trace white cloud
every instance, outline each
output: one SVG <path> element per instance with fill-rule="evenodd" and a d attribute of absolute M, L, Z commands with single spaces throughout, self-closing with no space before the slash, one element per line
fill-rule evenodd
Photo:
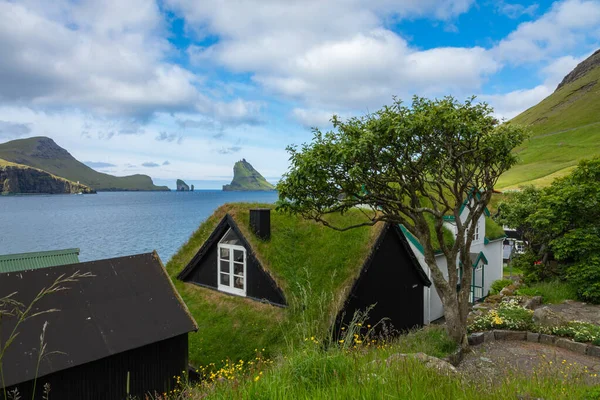
<path fill-rule="evenodd" d="M 212 117 L 240 123 L 258 118 L 247 114 L 257 110 L 241 99 L 234 99 L 232 106 L 226 102 L 213 100 L 203 88 L 203 79 L 182 67 L 168 61 L 169 57 L 178 51 L 168 42 L 164 18 L 156 2 L 151 0 L 69 2 L 65 1 L 47 2 L 28 0 L 21 3 L 0 1 L 0 104 L 26 104 L 32 107 L 67 107 L 76 108 L 111 117 L 133 117 L 140 120 L 148 120 L 157 111 L 175 112 L 185 110 L 208 114 Z M 240 111 L 239 103 L 248 105 Z"/>
<path fill-rule="evenodd" d="M 539 76 L 545 79 L 543 83 L 530 89 L 520 89 L 503 94 L 493 95 L 481 95 L 480 99 L 487 101 L 494 107 L 495 113 L 499 118 L 510 119 L 529 108 L 535 105 L 554 92 L 557 86 L 568 73 L 579 63 L 589 56 L 589 54 L 579 58 L 571 56 L 565 56 L 555 59 L 540 70 Z"/>
<path fill-rule="evenodd" d="M 411 94 L 415 92 L 441 93 L 456 88 L 469 91 L 479 88 L 486 75 L 496 70 L 495 63 L 483 48 L 448 48 L 423 51 L 410 47 L 404 39 L 384 26 L 391 20 L 416 17 L 427 17 L 445 21 L 467 11 L 473 2 L 469 0 L 439 1 L 343 0 L 325 1 L 309 0 L 294 2 L 275 0 L 216 2 L 199 2 L 188 0 L 167 0 L 167 5 L 185 19 L 188 26 L 200 35 L 218 35 L 219 41 L 211 46 L 191 46 L 189 50 L 190 60 L 198 65 L 216 64 L 237 72 L 249 72 L 256 83 L 276 95 L 300 100 L 312 108 L 358 108 L 377 107 L 389 101 L 394 94 Z"/>
<path fill-rule="evenodd" d="M 515 3 L 510 3 L 503 1 L 498 1 L 496 4 L 496 10 L 500 13 L 509 17 L 510 18 L 515 19 L 519 18 L 524 15 L 533 16 L 539 8 L 539 4 L 532 4 L 527 7 L 521 4 Z"/>
<path fill-rule="evenodd" d="M 554 89 L 544 85 L 539 85 L 531 89 L 522 89 L 499 95 L 483 95 L 479 96 L 479 99 L 487 102 L 494 107 L 495 114 L 498 118 L 508 120 L 514 117 L 530 107 L 535 105 L 552 93 Z"/>
<path fill-rule="evenodd" d="M 568 0 L 560 2 L 555 2 L 549 11 L 537 20 L 523 23 L 505 39 L 500 42 L 494 52 L 497 59 L 517 64 L 537 62 L 541 60 L 547 60 L 573 50 L 580 51 L 589 44 L 589 39 L 600 33 L 600 2 L 593 0 Z"/>

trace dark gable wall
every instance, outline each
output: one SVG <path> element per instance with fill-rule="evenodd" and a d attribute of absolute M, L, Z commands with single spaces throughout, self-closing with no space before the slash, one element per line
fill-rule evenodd
<path fill-rule="evenodd" d="M 265 300 L 278 305 L 286 305 L 284 297 L 273 280 L 262 268 L 256 259 L 252 255 L 252 249 L 246 247 L 247 261 L 247 296 L 259 300 Z M 218 289 L 217 272 L 218 243 L 222 236 L 221 235 L 212 245 L 196 266 L 193 269 L 185 281 L 194 283 L 216 289 Z M 226 233 L 226 228 L 222 234 Z"/>
<path fill-rule="evenodd" d="M 144 393 L 160 393 L 167 392 L 175 387 L 175 381 L 174 376 L 181 376 L 183 371 L 187 371 L 188 363 L 188 338 L 186 333 L 178 336 L 114 355 L 85 364 L 73 367 L 38 378 L 36 386 L 36 399 L 42 399 L 43 384 L 49 383 L 51 389 L 49 398 L 63 400 L 105 400 L 126 399 L 127 373 L 130 372 L 130 394 L 144 400 Z M 22 399 L 32 399 L 33 380 L 16 385 Z M 52 343 L 48 343 L 48 347 L 52 352 Z M 53 355 L 52 357 L 60 357 L 60 355 Z"/>
<path fill-rule="evenodd" d="M 364 310 L 371 305 L 376 303 L 375 307 L 370 311 L 368 324 L 374 325 L 383 318 L 390 318 L 385 324 L 392 324 L 395 330 L 406 330 L 423 324 L 423 302 L 424 286 L 411 262 L 413 262 L 395 230 L 391 227 L 386 233 L 375 253 L 367 270 L 362 272 L 351 293 L 343 311 L 344 315 L 342 320 L 338 319 L 335 332 L 339 332 L 340 322 L 346 325 L 350 322 L 356 310 Z"/>

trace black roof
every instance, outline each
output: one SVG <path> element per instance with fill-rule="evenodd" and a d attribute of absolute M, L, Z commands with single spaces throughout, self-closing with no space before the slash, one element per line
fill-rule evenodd
<path fill-rule="evenodd" d="M 64 284 L 70 289 L 48 295 L 36 304 L 35 310 L 59 309 L 60 311 L 38 315 L 21 324 L 17 338 L 8 349 L 3 360 L 5 385 L 9 386 L 33 379 L 35 375 L 41 331 L 45 320 L 49 323 L 46 332 L 47 352 L 60 352 L 65 354 L 52 354 L 40 363 L 38 376 L 40 376 L 100 359 L 112 355 L 197 330 L 197 326 L 175 289 L 157 254 L 153 252 L 145 254 L 10 273 L 0 274 L 0 298 L 15 292 L 14 299 L 28 305 L 41 289 L 50 285 L 61 275 L 68 276 L 76 272 L 94 274 L 89 278 L 83 278 L 76 282 Z M 0 334 L 4 345 L 17 320 L 13 317 L 4 317 L 0 326 Z"/>

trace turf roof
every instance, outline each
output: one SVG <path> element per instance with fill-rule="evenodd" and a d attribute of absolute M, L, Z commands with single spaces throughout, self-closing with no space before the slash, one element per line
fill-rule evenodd
<path fill-rule="evenodd" d="M 266 352 L 277 350 L 284 342 L 302 339 L 297 332 L 298 325 L 307 319 L 312 320 L 310 329 L 318 331 L 329 327 L 369 254 L 384 224 L 341 232 L 323 226 L 315 222 L 273 211 L 271 213 L 271 240 L 261 241 L 249 230 L 249 209 L 274 206 L 263 204 L 238 203 L 221 206 L 198 229 L 167 264 L 168 271 L 199 325 L 198 333 L 190 336 L 190 361 L 194 364 L 205 364 L 226 359 L 252 358 L 256 349 L 266 348 Z M 190 261 L 226 214 L 231 216 L 251 246 L 256 257 L 282 289 L 290 307 L 283 309 L 260 303 L 250 299 L 228 295 L 177 280 L 176 276 Z M 343 216 L 331 216 L 336 222 L 352 223 L 364 218 L 360 212 L 350 212 Z"/>

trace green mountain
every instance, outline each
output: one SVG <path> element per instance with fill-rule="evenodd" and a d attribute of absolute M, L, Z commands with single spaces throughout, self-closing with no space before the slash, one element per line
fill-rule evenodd
<path fill-rule="evenodd" d="M 223 186 L 223 191 L 268 191 L 275 190 L 275 186 L 270 183 L 256 170 L 244 159 L 235 163 L 234 168 L 234 176 L 231 184 Z"/>
<path fill-rule="evenodd" d="M 78 182 L 100 191 L 157 191 L 170 190 L 165 186 L 157 186 L 153 184 L 152 180 L 149 176 L 139 174 L 122 177 L 118 177 L 96 171 L 77 160 L 67 151 L 56 144 L 52 139 L 45 137 L 33 137 L 31 138 L 15 140 L 0 144 L 0 159 L 19 164 L 39 169 L 74 182 Z"/>
<path fill-rule="evenodd" d="M 523 112 L 509 122 L 528 126 L 533 136 L 517 150 L 520 162 L 500 178 L 497 187 L 506 189 L 525 184 L 541 186 L 548 185 L 554 178 L 566 175 L 573 169 L 579 160 L 600 155 L 600 49 L 570 72 L 558 86 L 555 92 L 535 106 Z"/>
<path fill-rule="evenodd" d="M 93 189 L 87 186 L 55 176 L 39 169 L 34 168 L 0 159 L 0 194 L 45 194 L 96 193 Z"/>

